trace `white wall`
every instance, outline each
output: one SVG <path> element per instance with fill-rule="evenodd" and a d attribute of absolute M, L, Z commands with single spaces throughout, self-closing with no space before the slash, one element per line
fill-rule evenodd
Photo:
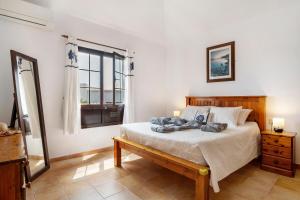
<path fill-rule="evenodd" d="M 212 24 L 199 23 L 203 20 L 203 12 L 217 11 L 222 12 L 216 3 L 213 8 L 211 4 L 222 1 L 196 1 L 192 0 L 189 5 L 179 1 L 167 0 L 166 9 L 166 27 L 168 42 L 166 62 L 167 72 L 167 112 L 170 113 L 176 109 L 184 107 L 185 103 L 184 96 L 191 95 L 203 96 L 208 95 L 268 95 L 267 106 L 267 117 L 280 116 L 286 119 L 286 131 L 298 131 L 297 142 L 297 152 L 300 152 L 300 86 L 299 82 L 300 70 L 300 22 L 300 1 L 250 1 L 246 4 L 232 0 L 226 3 L 234 2 L 233 11 L 237 18 L 232 18 L 224 13 L 211 14 L 212 19 L 208 19 Z M 230 41 L 236 41 L 236 82 L 206 83 L 206 47 Z M 209 8 L 205 3 L 209 4 L 214 10 L 201 11 Z M 300 153 L 297 153 L 297 163 L 300 163 Z M 182 13 L 183 18 L 174 18 Z M 219 15 L 219 20 L 214 18 Z M 246 13 L 251 10 L 252 14 Z"/>
<path fill-rule="evenodd" d="M 63 90 L 64 78 L 65 50 L 64 46 L 65 40 L 60 34 L 70 34 L 74 36 L 92 41 L 129 49 L 136 51 L 135 58 L 136 68 L 134 72 L 135 76 L 135 99 L 136 121 L 143 121 L 148 120 L 152 116 L 159 116 L 165 113 L 164 105 L 165 101 L 164 86 L 164 64 L 165 53 L 163 47 L 139 38 L 68 16 L 56 12 L 54 16 L 55 28 L 53 31 L 46 31 L 10 22 L 0 19 L 0 31 L 1 35 L 0 40 L 0 94 L 0 120 L 9 123 L 13 100 L 12 96 L 13 92 L 13 84 L 9 50 L 13 49 L 38 59 L 38 63 L 41 86 L 47 136 L 50 157 L 55 157 L 110 146 L 112 146 L 112 142 L 111 137 L 119 134 L 119 126 L 114 126 L 99 128 L 83 129 L 80 134 L 69 136 L 63 135 L 62 130 L 63 125 L 62 116 Z"/>

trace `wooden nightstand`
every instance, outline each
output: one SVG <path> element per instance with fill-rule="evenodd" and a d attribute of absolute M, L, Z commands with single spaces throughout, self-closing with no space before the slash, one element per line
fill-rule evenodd
<path fill-rule="evenodd" d="M 287 132 L 279 133 L 274 132 L 270 131 L 262 131 L 261 134 L 261 145 L 262 157 L 261 168 L 266 170 L 290 177 L 294 177 L 295 173 L 295 166 L 294 162 L 295 158 L 295 139 L 296 133 Z"/>

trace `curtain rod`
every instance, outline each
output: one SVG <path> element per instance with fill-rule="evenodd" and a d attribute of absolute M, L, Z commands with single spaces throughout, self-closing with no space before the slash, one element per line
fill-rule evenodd
<path fill-rule="evenodd" d="M 110 48 L 126 52 L 127 50 L 111 46 L 102 44 L 100 43 L 93 42 L 86 40 L 78 38 L 76 39 L 79 41 L 80 41 L 88 43 L 97 45 Z M 62 37 L 67 38 L 69 37 L 66 35 L 62 35 Z"/>

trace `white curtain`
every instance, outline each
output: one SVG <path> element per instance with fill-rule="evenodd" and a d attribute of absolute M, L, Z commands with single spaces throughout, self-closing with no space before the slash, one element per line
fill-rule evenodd
<path fill-rule="evenodd" d="M 19 78 L 21 97 L 21 101 L 23 112 L 23 114 L 28 114 L 28 119 L 30 127 L 30 131 L 32 134 L 33 138 L 40 138 L 41 136 L 41 132 L 40 125 L 38 108 L 35 84 L 33 67 L 33 63 L 25 59 L 19 58 L 18 56 L 19 74 L 20 74 Z"/>
<path fill-rule="evenodd" d="M 66 45 L 66 59 L 65 72 L 65 76 L 64 107 L 64 134 L 78 134 L 80 127 L 80 96 L 79 83 L 78 60 L 78 47 L 77 42 L 75 38 L 69 36 Z"/>
<path fill-rule="evenodd" d="M 124 114 L 123 123 L 133 123 L 135 120 L 134 100 L 134 87 L 133 89 L 134 83 L 134 78 L 130 65 L 132 61 L 133 63 L 133 56 L 132 58 L 127 50 L 125 57 L 124 66 L 124 72 L 127 76 L 125 78 L 125 86 L 124 105 L 125 103 Z"/>

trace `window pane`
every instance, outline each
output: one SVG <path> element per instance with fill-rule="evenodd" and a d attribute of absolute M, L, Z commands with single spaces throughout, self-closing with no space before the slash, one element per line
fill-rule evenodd
<path fill-rule="evenodd" d="M 122 75 L 121 82 L 122 80 L 122 84 L 120 85 L 122 85 L 122 89 L 125 89 L 125 79 L 126 79 L 125 75 Z"/>
<path fill-rule="evenodd" d="M 116 104 L 123 104 L 124 102 L 124 94 L 125 94 L 124 90 L 116 90 L 115 93 L 116 97 L 115 95 L 116 100 Z"/>
<path fill-rule="evenodd" d="M 124 68 L 123 70 L 124 66 L 123 68 L 124 60 L 122 59 L 116 59 L 116 71 L 122 73 L 124 72 Z"/>
<path fill-rule="evenodd" d="M 89 67 L 89 54 L 81 52 L 79 52 L 78 55 L 78 61 L 79 69 L 87 69 L 88 71 Z"/>
<path fill-rule="evenodd" d="M 90 70 L 100 71 L 100 56 L 96 55 L 92 55 L 91 53 L 90 58 Z"/>
<path fill-rule="evenodd" d="M 104 56 L 103 59 L 103 83 L 104 91 L 103 89 L 104 100 L 104 104 L 112 104 L 113 102 L 113 58 Z"/>
<path fill-rule="evenodd" d="M 125 90 L 121 90 L 121 103 L 123 104 L 124 103 L 125 95 Z"/>
<path fill-rule="evenodd" d="M 115 74 L 115 78 L 118 80 L 122 79 L 121 78 L 121 74 L 116 72 Z"/>
<path fill-rule="evenodd" d="M 100 89 L 96 89 L 92 88 L 90 90 L 90 104 L 100 104 Z"/>
<path fill-rule="evenodd" d="M 107 104 L 113 104 L 113 91 L 111 90 L 104 90 L 103 93 L 104 97 L 103 101 L 105 101 L 102 103 Z"/>
<path fill-rule="evenodd" d="M 80 83 L 80 87 L 89 87 L 89 72 L 87 71 L 79 70 L 79 77 Z"/>
<path fill-rule="evenodd" d="M 120 72 L 121 72 L 121 63 L 119 59 L 116 59 L 115 62 L 115 71 Z"/>
<path fill-rule="evenodd" d="M 115 88 L 121 88 L 121 81 L 120 80 L 116 80 L 115 83 Z"/>
<path fill-rule="evenodd" d="M 124 73 L 124 60 L 120 60 L 120 72 L 123 73 Z"/>
<path fill-rule="evenodd" d="M 91 87 L 100 88 L 100 72 L 95 72 L 91 71 L 90 74 L 90 85 Z"/>
<path fill-rule="evenodd" d="M 89 104 L 89 93 L 88 88 L 80 88 L 80 96 L 81 94 L 80 100 L 81 104 Z"/>

